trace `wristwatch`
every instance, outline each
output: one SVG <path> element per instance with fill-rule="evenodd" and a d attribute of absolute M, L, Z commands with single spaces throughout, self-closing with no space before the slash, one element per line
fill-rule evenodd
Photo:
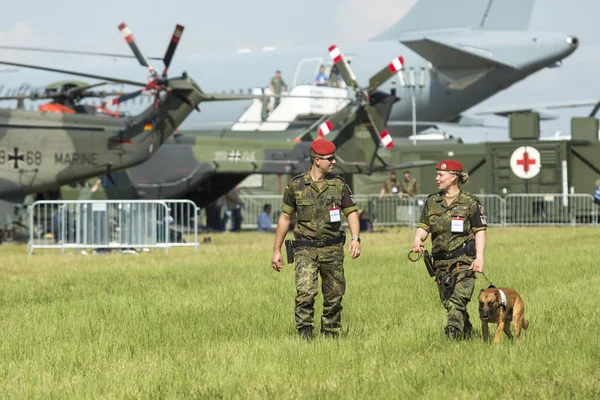
<path fill-rule="evenodd" d="M 359 237 L 352 237 L 351 239 L 352 241 L 356 241 L 360 243 L 361 241 Z"/>

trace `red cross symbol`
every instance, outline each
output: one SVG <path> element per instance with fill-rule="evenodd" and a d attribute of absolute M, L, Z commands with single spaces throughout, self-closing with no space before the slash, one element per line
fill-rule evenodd
<path fill-rule="evenodd" d="M 522 165 L 525 173 L 529 172 L 530 168 L 530 165 L 534 165 L 536 164 L 536 160 L 534 159 L 530 159 L 529 156 L 529 152 L 525 151 L 523 154 L 523 158 L 518 160 L 517 161 L 517 165 Z"/>

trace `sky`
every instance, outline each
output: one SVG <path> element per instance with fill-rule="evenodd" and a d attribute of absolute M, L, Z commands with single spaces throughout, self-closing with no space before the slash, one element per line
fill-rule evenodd
<path fill-rule="evenodd" d="M 142 51 L 149 56 L 162 56 L 177 22 L 185 26 L 185 38 L 177 50 L 177 57 L 250 48 L 274 47 L 281 49 L 307 45 L 326 45 L 342 42 L 364 42 L 381 32 L 403 16 L 416 0 L 380 0 L 374 3 L 361 0 L 312 0 L 294 1 L 260 0 L 196 1 L 180 0 L 170 3 L 149 2 L 140 0 L 89 2 L 27 0 L 3 4 L 0 22 L 0 45 L 46 47 L 132 54 L 119 34 L 117 26 L 124 21 L 130 26 Z M 596 59 L 600 57 L 600 31 L 595 20 L 600 13 L 600 0 L 536 0 L 530 29 L 563 31 L 576 34 L 582 42 L 580 48 L 565 61 L 565 72 L 557 79 L 555 74 L 544 71 L 482 103 L 482 108 L 512 103 L 534 102 L 541 100 L 583 100 L 600 97 L 596 72 L 597 66 Z M 0 50 L 0 59 L 46 64 L 55 62 L 78 63 L 77 59 L 61 56 Z M 568 131 L 568 119 L 563 119 L 560 124 L 546 128 L 547 133 L 559 129 Z M 504 124 L 502 120 L 491 120 L 491 124 Z M 560 115 L 571 115 L 578 111 L 571 111 Z M 491 138 L 496 134 L 491 130 Z"/>
<path fill-rule="evenodd" d="M 28 0 L 26 10 L 21 2 L 11 2 L 2 6 L 3 17 L 0 21 L 0 45 L 40 46 L 109 52 L 124 52 L 128 50 L 116 28 L 123 20 L 129 25 L 146 55 L 162 55 L 176 23 L 184 24 L 185 28 L 185 39 L 178 50 L 179 54 L 190 54 L 272 46 L 279 48 L 345 41 L 365 41 L 396 21 L 412 6 L 415 0 L 380 0 L 375 7 L 362 0 L 294 1 L 258 0 L 199 1 L 177 0 L 164 7 L 165 3 L 134 0 L 119 1 L 109 0 L 94 3 L 83 1 L 78 2 L 59 0 L 51 2 L 36 0 Z"/>

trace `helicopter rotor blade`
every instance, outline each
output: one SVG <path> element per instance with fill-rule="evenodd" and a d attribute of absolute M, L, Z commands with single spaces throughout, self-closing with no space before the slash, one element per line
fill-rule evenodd
<path fill-rule="evenodd" d="M 184 29 L 184 25 L 177 24 L 168 47 L 165 54 L 163 61 L 164 61 L 164 68 L 162 76 L 164 78 L 166 78 L 168 69 L 170 65 L 173 55 L 176 49 Z"/>
<path fill-rule="evenodd" d="M 401 74 L 404 68 L 404 58 L 401 56 L 393 59 L 389 64 L 374 75 L 373 75 L 369 81 L 369 85 L 367 89 L 367 92 L 369 96 L 381 85 L 391 78 L 395 73 Z"/>
<path fill-rule="evenodd" d="M 600 108 L 600 101 L 598 101 L 593 108 L 590 114 L 589 113 L 589 117 L 595 117 Z"/>
<path fill-rule="evenodd" d="M 0 64 L 13 66 L 27 68 L 42 70 L 46 71 L 66 74 L 90 78 L 102 80 L 111 82 L 127 84 L 135 86 L 140 86 L 144 87 L 148 84 L 139 82 L 122 79 L 114 78 L 98 75 L 67 70 L 46 67 L 28 64 L 11 62 L 5 61 L 0 61 Z"/>
<path fill-rule="evenodd" d="M 94 52 L 73 50 L 60 49 L 42 48 L 36 47 L 16 46 L 12 46 L 0 45 L 0 49 L 6 50 L 29 51 L 38 52 L 57 53 L 64 54 L 85 55 L 100 56 L 104 57 L 121 58 L 137 58 L 133 55 L 113 53 Z M 148 57 L 149 60 L 162 60 L 162 57 Z"/>
<path fill-rule="evenodd" d="M 343 79 L 347 86 L 352 86 L 356 90 L 360 90 L 358 82 L 347 60 L 343 55 L 340 49 L 337 46 L 333 45 L 329 47 L 329 53 L 331 58 L 341 75 Z"/>
<path fill-rule="evenodd" d="M 157 74 L 153 67 L 150 64 L 148 60 L 138 47 L 136 43 L 132 32 L 125 22 L 122 22 L 118 27 L 123 37 L 128 44 L 141 65 L 147 67 L 153 76 L 157 76 Z"/>
<path fill-rule="evenodd" d="M 140 95 L 146 91 L 146 87 L 137 91 L 124 94 L 123 94 L 118 97 L 113 99 L 111 103 L 112 105 L 116 105 L 131 99 L 135 98 Z"/>
<path fill-rule="evenodd" d="M 375 108 L 369 105 L 365 104 L 363 108 L 371 124 L 370 125 L 374 132 L 380 140 L 384 147 L 389 149 L 394 147 L 394 143 L 392 137 L 386 129 L 386 125 L 384 120 L 380 117 Z"/>
<path fill-rule="evenodd" d="M 353 103 L 349 103 L 343 108 L 331 116 L 330 118 L 319 125 L 317 133 L 318 134 L 318 138 L 322 138 L 335 129 L 343 124 L 350 114 L 355 105 Z"/>

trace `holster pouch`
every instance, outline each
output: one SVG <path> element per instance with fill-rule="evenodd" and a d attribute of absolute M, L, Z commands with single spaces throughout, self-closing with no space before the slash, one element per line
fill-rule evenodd
<path fill-rule="evenodd" d="M 435 269 L 433 259 L 432 257 L 426 249 L 423 253 L 423 258 L 425 265 L 430 277 L 436 276 L 435 275 Z"/>
<path fill-rule="evenodd" d="M 292 240 L 285 240 L 285 245 L 287 258 L 287 262 L 288 264 L 292 264 L 294 261 L 294 246 Z"/>
<path fill-rule="evenodd" d="M 453 294 L 456 283 L 457 278 L 456 274 L 452 273 L 447 273 L 442 279 L 440 284 L 442 285 L 442 297 L 444 301 L 448 300 L 452 295 Z"/>
<path fill-rule="evenodd" d="M 465 246 L 465 253 L 467 256 L 474 257 L 476 256 L 476 249 L 475 242 L 473 241 L 469 241 Z"/>

